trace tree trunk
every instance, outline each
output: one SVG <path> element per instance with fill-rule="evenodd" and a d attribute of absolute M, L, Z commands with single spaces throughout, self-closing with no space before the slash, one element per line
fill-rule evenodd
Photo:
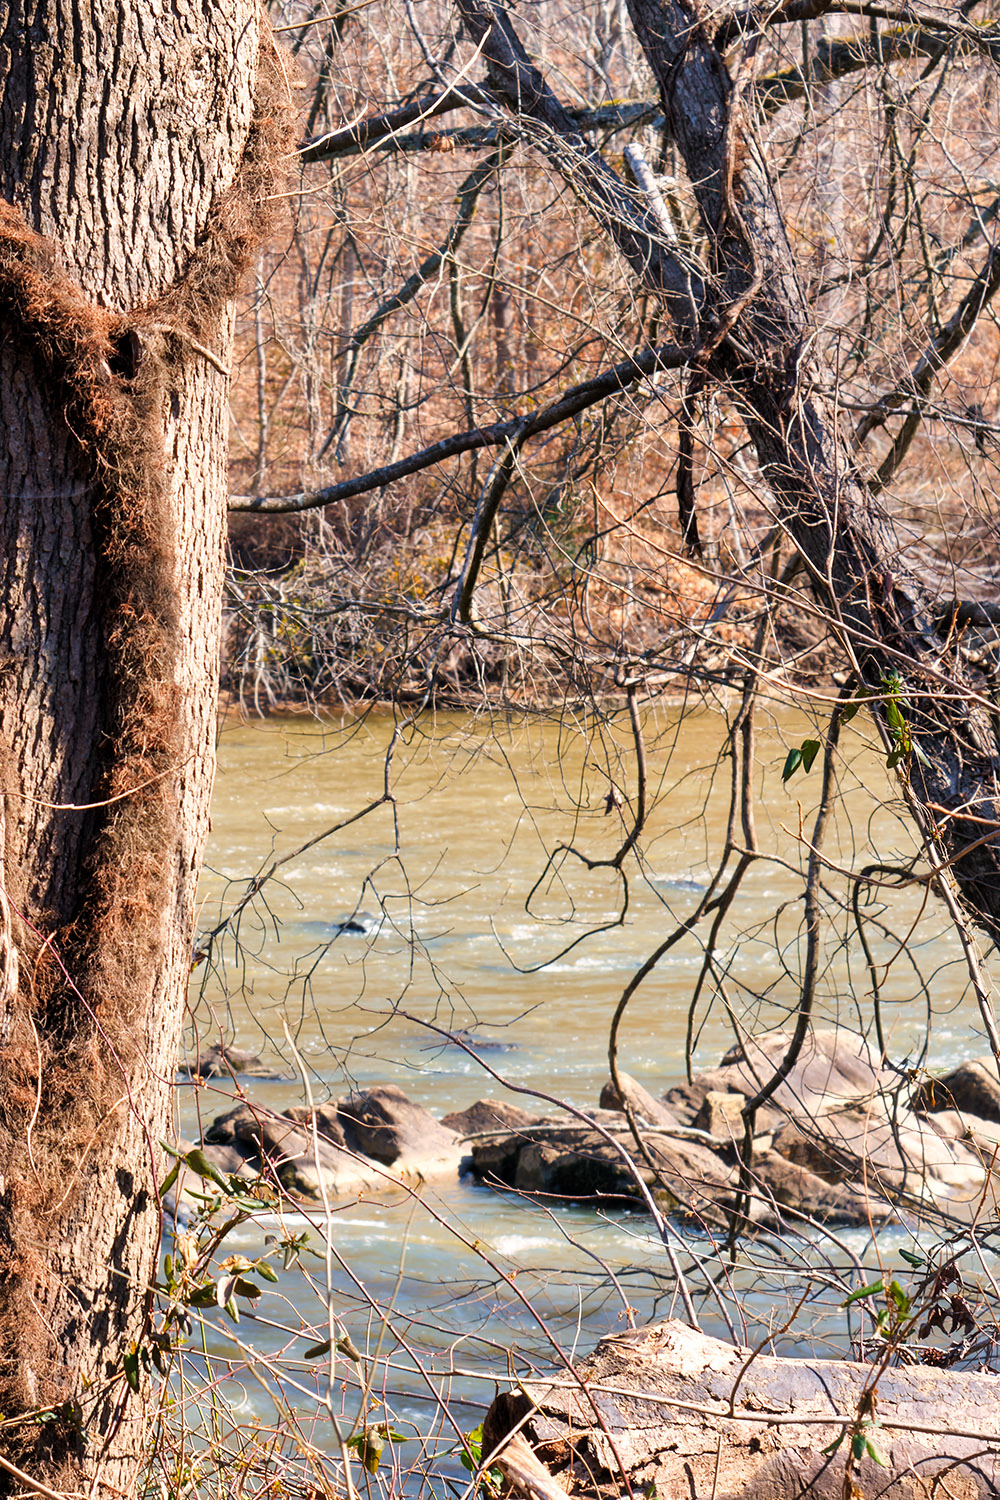
<path fill-rule="evenodd" d="M 226 486 L 227 393 L 234 293 L 255 245 L 277 144 L 279 84 L 253 0 L 229 0 L 196 9 L 13 0 L 0 35 L 0 487 L 0 788 L 4 792 L 0 852 L 0 1411 L 0 1495 L 23 1492 L 33 1482 L 115 1496 L 130 1492 L 147 1439 L 142 1405 L 124 1379 L 123 1357 L 143 1336 L 161 1226 L 156 1181 L 190 963 L 193 904 L 211 793 Z"/>
<path fill-rule="evenodd" d="M 717 274 L 714 306 L 709 308 L 707 362 L 740 403 L 760 465 L 776 501 L 776 518 L 793 542 L 860 686 L 879 692 L 897 676 L 905 692 L 908 744 L 918 743 L 920 755 L 906 749 L 896 761 L 930 850 L 952 871 L 972 914 L 992 940 L 1000 939 L 1000 846 L 983 832 L 1000 826 L 1000 736 L 989 684 L 969 671 L 956 648 L 954 617 L 913 572 L 891 518 L 870 490 L 831 397 L 838 380 L 814 355 L 814 325 L 794 262 L 764 151 L 742 99 L 756 47 L 751 27 L 734 83 L 714 41 L 687 0 L 627 0 L 634 26 L 660 87 L 662 101 L 711 239 Z M 889 726 L 885 739 L 894 748 L 905 749 Z"/>

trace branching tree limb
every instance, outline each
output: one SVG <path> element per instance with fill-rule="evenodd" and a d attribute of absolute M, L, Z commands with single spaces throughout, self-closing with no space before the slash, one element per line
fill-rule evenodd
<path fill-rule="evenodd" d="M 697 329 L 705 292 L 698 267 L 685 263 L 665 236 L 654 207 L 641 195 L 630 190 L 577 130 L 572 118 L 528 56 L 503 8 L 489 0 L 457 0 L 457 9 L 486 61 L 492 88 L 515 119 L 535 125 L 537 146 L 607 232 L 641 283 L 664 298 L 681 338 L 690 338 Z"/>
<path fill-rule="evenodd" d="M 299 148 L 299 161 L 304 165 L 368 153 L 376 149 L 426 149 L 437 132 L 415 132 L 404 137 L 400 133 L 412 126 L 486 102 L 494 106 L 495 101 L 480 89 L 464 83 L 460 94 L 453 91 L 426 95 L 410 104 L 369 117 L 331 133 L 304 141 Z M 587 131 L 633 129 L 656 121 L 660 113 L 658 104 L 651 100 L 635 100 L 566 111 L 576 130 Z M 491 147 L 496 144 L 496 131 L 490 127 L 478 127 L 462 132 L 459 144 Z"/>
<path fill-rule="evenodd" d="M 229 510 L 257 514 L 293 513 L 328 506 L 380 488 L 464 453 L 517 443 L 548 430 L 661 370 L 683 368 L 692 359 L 692 347 L 665 343 L 628 358 L 600 376 L 569 389 L 557 401 L 530 414 L 450 436 L 396 462 L 334 485 L 293 495 L 264 497 L 240 496 L 230 498 Z"/>
<path fill-rule="evenodd" d="M 1000 247 L 993 246 L 967 294 L 944 326 L 930 342 L 915 365 L 908 380 L 880 399 L 877 407 L 858 424 L 857 440 L 862 443 L 876 427 L 884 423 L 892 410 L 907 401 L 914 402 L 914 409 L 908 412 L 902 428 L 869 487 L 873 492 L 890 483 L 909 449 L 921 422 L 921 412 L 936 377 L 962 348 L 972 333 L 981 315 L 992 302 L 1000 286 Z"/>
<path fill-rule="evenodd" d="M 341 389 L 338 410 L 334 424 L 319 453 L 321 459 L 332 444 L 341 444 L 352 414 L 350 398 L 363 348 L 392 315 L 413 301 L 421 289 L 435 277 L 455 254 L 472 222 L 482 191 L 504 161 L 506 150 L 502 147 L 466 176 L 457 196 L 458 210 L 452 225 L 439 248 L 432 252 L 394 294 L 385 300 L 360 328 L 353 333 L 343 352 L 348 358 L 347 368 Z"/>

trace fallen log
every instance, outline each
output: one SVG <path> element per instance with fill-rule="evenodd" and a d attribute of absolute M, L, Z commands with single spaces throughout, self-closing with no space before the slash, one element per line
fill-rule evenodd
<path fill-rule="evenodd" d="M 779 1358 L 724 1343 L 674 1321 L 604 1338 L 591 1358 L 562 1379 L 524 1385 L 495 1399 L 484 1422 L 484 1465 L 500 1467 L 510 1493 L 536 1500 L 543 1492 L 537 1468 L 525 1459 L 524 1442 L 554 1482 L 549 1497 L 562 1490 L 572 1497 L 656 1496 L 658 1500 L 857 1500 L 985 1500 L 1000 1493 L 1000 1377 L 912 1366 L 885 1370 L 856 1362 Z"/>

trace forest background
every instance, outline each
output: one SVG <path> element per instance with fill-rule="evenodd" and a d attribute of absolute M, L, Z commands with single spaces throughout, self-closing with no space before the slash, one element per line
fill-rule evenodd
<path fill-rule="evenodd" d="M 231 454 L 233 505 L 224 685 L 255 712 L 298 699 L 470 702 L 480 693 L 521 705 L 616 691 L 634 670 L 648 693 L 741 680 L 748 659 L 765 666 L 775 685 L 817 683 L 847 669 L 800 568 L 787 567 L 781 522 L 727 385 L 667 370 L 587 403 L 536 437 L 473 450 L 386 483 L 399 459 L 465 433 L 521 422 L 662 339 L 663 301 L 637 282 L 572 184 L 546 164 L 538 123 L 522 117 L 484 122 L 456 11 L 445 5 L 409 9 L 370 4 L 327 19 L 298 11 L 277 17 L 299 73 L 291 81 L 306 129 L 284 230 L 261 256 L 240 327 Z M 827 367 L 875 493 L 887 487 L 906 560 L 942 599 L 995 597 L 994 255 L 994 66 L 987 47 L 942 32 L 887 22 L 881 32 L 823 5 L 821 18 L 771 27 L 753 53 L 754 90 L 791 250 L 816 324 L 812 348 Z M 530 54 L 555 80 L 574 127 L 617 168 L 636 214 L 651 200 L 667 234 L 704 276 L 713 254 L 644 54 L 618 0 L 577 7 L 533 3 L 517 13 Z M 478 629 L 454 607 L 484 502 L 496 515 L 479 561 Z M 237 512 L 267 507 L 267 522 Z"/>

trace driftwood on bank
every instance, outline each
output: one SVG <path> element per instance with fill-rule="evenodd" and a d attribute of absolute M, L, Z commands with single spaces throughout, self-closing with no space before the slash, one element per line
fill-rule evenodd
<path fill-rule="evenodd" d="M 844 1495 L 894 1500 L 980 1500 L 1000 1494 L 1000 1377 L 910 1366 L 880 1372 L 876 1366 L 848 1362 L 782 1359 L 727 1344 L 671 1321 L 603 1339 L 592 1357 L 565 1378 L 526 1386 L 495 1398 L 484 1425 L 483 1461 L 501 1468 L 511 1494 L 549 1500 L 563 1492 L 579 1497 L 656 1496 L 658 1500 L 841 1500 Z M 868 1438 L 879 1458 L 854 1456 L 855 1437 Z"/>

